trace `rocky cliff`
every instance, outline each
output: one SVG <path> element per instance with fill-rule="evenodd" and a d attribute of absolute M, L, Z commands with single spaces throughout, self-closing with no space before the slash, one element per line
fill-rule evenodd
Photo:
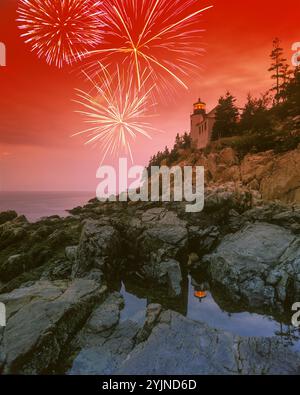
<path fill-rule="evenodd" d="M 222 150 L 206 154 L 202 152 L 191 153 L 187 156 L 187 152 L 182 152 L 183 157 L 188 156 L 188 159 L 179 160 L 176 164 L 181 166 L 188 165 L 196 165 L 205 167 L 207 185 L 221 185 L 225 183 L 232 182 L 239 187 L 247 188 L 252 193 L 255 198 L 267 201 L 280 201 L 286 203 L 300 203 L 300 146 L 297 149 L 283 153 L 277 154 L 273 151 L 269 151 L 256 154 L 248 154 L 240 159 L 236 152 L 231 148 L 226 148 Z"/>

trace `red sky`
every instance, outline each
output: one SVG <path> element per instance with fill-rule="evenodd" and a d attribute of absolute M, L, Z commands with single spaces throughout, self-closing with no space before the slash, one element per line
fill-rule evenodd
<path fill-rule="evenodd" d="M 83 139 L 73 138 L 69 136 L 83 128 L 82 119 L 73 111 L 78 108 L 72 101 L 74 97 L 74 88 L 83 88 L 83 82 L 76 71 L 72 73 L 69 68 L 61 70 L 48 66 L 43 60 L 39 60 L 23 42 L 16 24 L 16 0 L 0 0 L 0 41 L 7 46 L 7 67 L 0 68 L 0 190 L 95 190 L 97 183 L 95 174 L 100 160 L 100 152 L 88 146 L 83 146 Z M 229 90 L 237 97 L 241 106 L 248 92 L 259 94 L 269 88 L 271 83 L 267 70 L 269 66 L 269 56 L 273 38 L 277 36 L 281 39 L 288 59 L 292 57 L 291 44 L 300 40 L 299 20 L 300 6 L 299 0 L 287 0 L 283 2 L 276 0 L 198 0 L 205 6 L 213 4 L 214 8 L 208 11 L 202 19 L 203 25 L 207 30 L 203 36 L 206 52 L 202 60 L 202 71 L 187 92 L 182 91 L 171 105 L 160 105 L 154 122 L 156 127 L 165 130 L 165 134 L 156 134 L 151 142 L 139 137 L 134 148 L 135 164 L 147 164 L 150 156 L 166 145 L 172 146 L 177 131 L 181 133 L 189 129 L 189 118 L 193 102 L 200 96 L 211 109 L 216 103 L 220 95 Z"/>

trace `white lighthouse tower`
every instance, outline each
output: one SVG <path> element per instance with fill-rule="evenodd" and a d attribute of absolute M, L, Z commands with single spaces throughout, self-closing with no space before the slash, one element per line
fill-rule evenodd
<path fill-rule="evenodd" d="M 206 114 L 206 104 L 199 98 L 198 102 L 194 103 L 193 108 L 193 112 L 191 115 L 191 137 L 194 144 L 196 148 L 201 149 L 205 148 L 209 143 L 211 139 L 212 132 L 215 121 L 215 108 L 210 113 Z"/>

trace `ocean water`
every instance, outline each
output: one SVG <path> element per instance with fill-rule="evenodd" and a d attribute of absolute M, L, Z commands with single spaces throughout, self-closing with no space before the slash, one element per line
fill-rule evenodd
<path fill-rule="evenodd" d="M 20 215 L 25 215 L 29 221 L 34 222 L 46 216 L 58 215 L 64 217 L 68 215 L 66 210 L 71 209 L 77 206 L 82 206 L 95 196 L 95 192 L 20 192 L 0 192 L 0 212 L 10 210 L 15 210 Z"/>

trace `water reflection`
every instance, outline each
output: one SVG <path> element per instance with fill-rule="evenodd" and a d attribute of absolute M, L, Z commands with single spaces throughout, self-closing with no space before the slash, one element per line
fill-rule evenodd
<path fill-rule="evenodd" d="M 129 319 L 140 324 L 144 323 L 146 310 L 148 304 L 146 298 L 140 298 L 136 296 L 131 293 L 127 292 L 127 291 L 125 286 L 123 282 L 120 293 L 123 295 L 125 301 L 125 305 L 121 313 L 120 317 L 120 321 L 123 322 Z"/>
<path fill-rule="evenodd" d="M 198 284 L 192 277 L 191 282 L 194 290 L 193 294 L 195 298 L 199 300 L 200 303 L 208 296 L 209 284 L 204 281 Z M 190 286 L 189 288 L 191 288 Z"/>
<path fill-rule="evenodd" d="M 277 321 L 271 316 L 244 311 L 235 310 L 232 306 L 229 311 L 224 309 L 224 305 L 228 306 L 227 302 L 220 303 L 220 294 L 216 300 L 215 294 L 210 288 L 209 283 L 198 277 L 196 281 L 191 275 L 188 275 L 182 285 L 183 293 L 179 299 L 170 299 L 164 292 L 164 287 L 156 288 L 149 288 L 145 287 L 145 283 L 137 279 L 134 282 L 131 277 L 120 284 L 121 292 L 125 300 L 125 306 L 121 314 L 121 322 L 128 319 L 142 324 L 145 319 L 145 311 L 147 306 L 151 303 L 159 303 L 163 305 L 165 309 L 170 309 L 178 312 L 193 320 L 205 323 L 211 327 L 227 331 L 240 336 L 259 337 L 271 337 L 276 336 L 283 344 L 293 346 L 296 350 L 300 351 L 300 330 L 292 326 Z"/>

